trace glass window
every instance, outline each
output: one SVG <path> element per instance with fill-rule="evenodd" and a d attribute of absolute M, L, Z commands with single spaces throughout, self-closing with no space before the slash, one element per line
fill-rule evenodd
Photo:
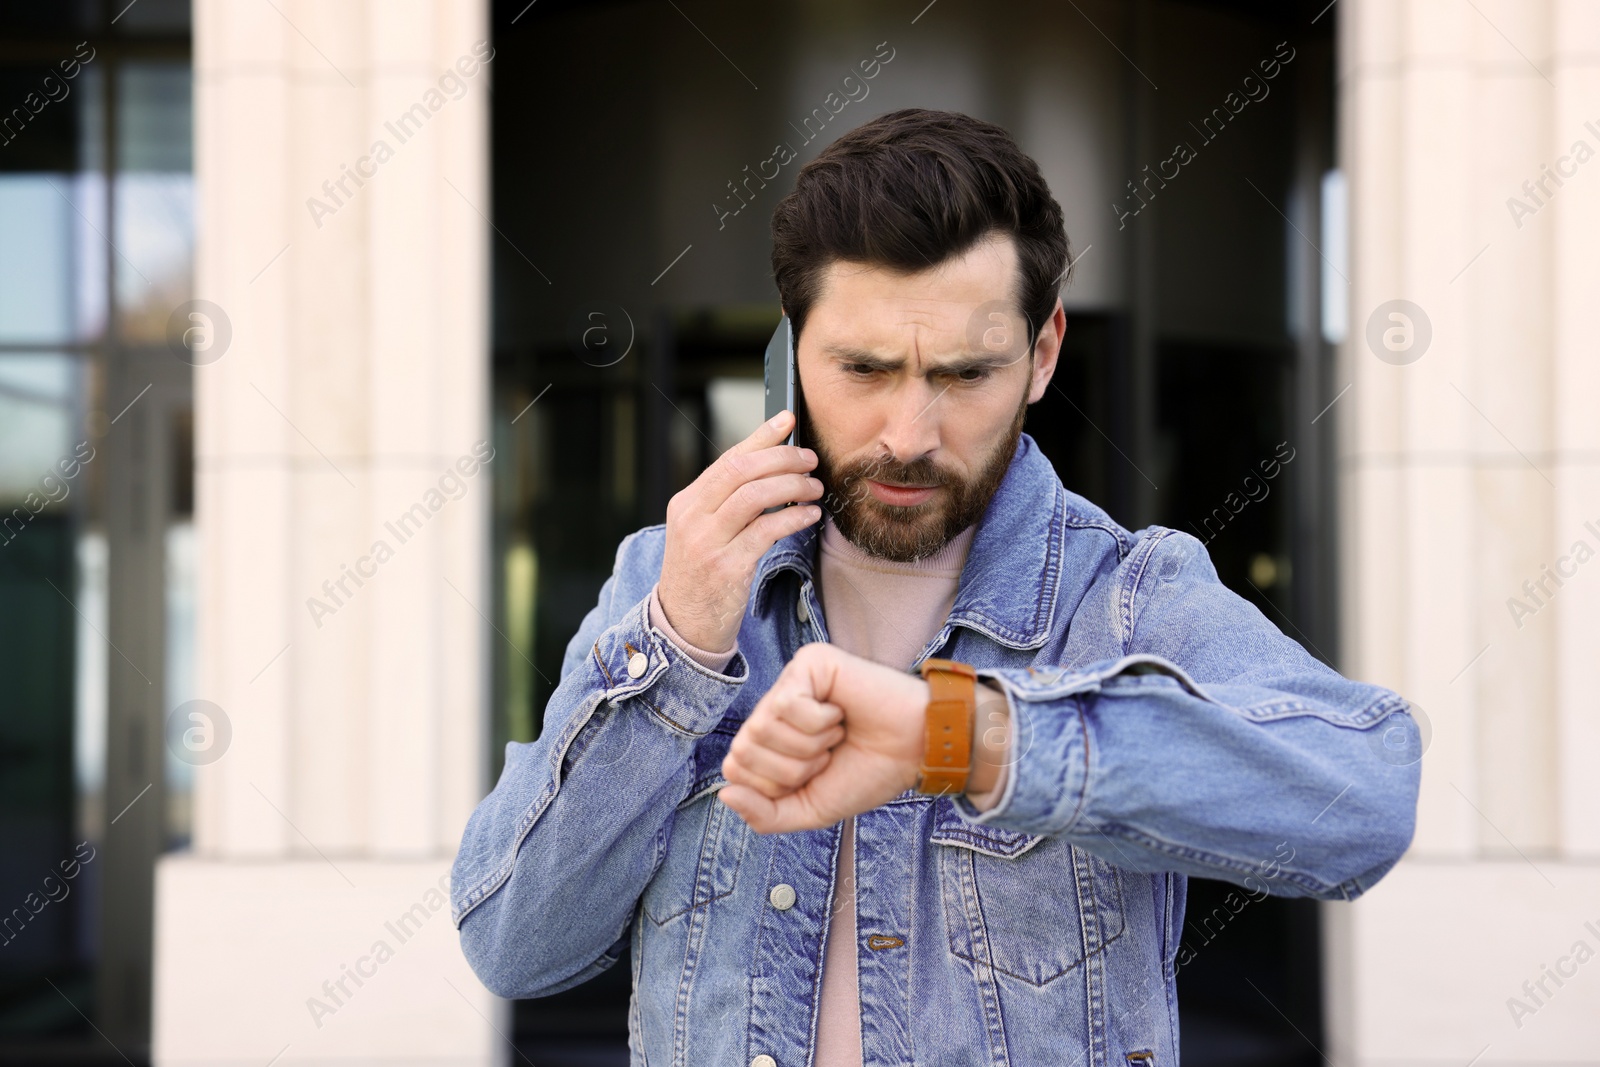
<path fill-rule="evenodd" d="M 114 203 L 116 256 L 115 285 L 120 333 L 127 342 L 159 344 L 164 341 L 168 314 L 190 293 L 194 242 L 191 109 L 191 77 L 187 63 L 126 63 L 117 73 L 119 112 Z"/>
<path fill-rule="evenodd" d="M 72 188 L 68 174 L 0 174 L 0 218 L 6 221 L 6 240 L 0 243 L 0 340 L 29 343 L 59 343 L 69 341 L 72 330 L 72 205 L 65 190 Z"/>
<path fill-rule="evenodd" d="M 97 1029 L 137 1049 L 148 1026 L 149 921 L 148 899 L 131 892 L 101 893 L 101 886 L 140 886 L 150 878 L 155 842 L 186 843 L 189 825 L 187 765 L 175 769 L 153 789 L 162 834 L 127 833 L 145 814 L 128 803 L 148 779 L 123 792 L 129 740 L 160 726 L 153 713 L 189 696 L 193 677 L 193 561 L 189 373 L 164 352 L 165 322 L 172 308 L 190 297 L 193 269 L 192 91 L 187 0 L 83 0 L 46 4 L 0 0 L 0 420 L 0 622 L 0 673 L 6 678 L 5 714 L 0 716 L 0 819 L 5 846 L 0 895 L 15 904 L 87 842 L 95 851 L 61 899 L 0 933 L 1 1047 L 101 1041 Z M 164 684 L 154 701 L 117 690 L 130 631 L 160 635 L 147 645 L 160 653 L 137 664 Z M 165 532 L 153 553 L 133 556 L 117 531 L 154 514 Z M 120 832 L 119 849 L 103 847 Z"/>
<path fill-rule="evenodd" d="M 69 486 L 61 480 L 65 472 L 56 466 L 71 453 L 71 437 L 78 421 L 75 412 L 79 375 L 79 359 L 71 354 L 57 352 L 34 354 L 8 353 L 0 357 L 0 503 L 35 508 L 65 497 Z"/>

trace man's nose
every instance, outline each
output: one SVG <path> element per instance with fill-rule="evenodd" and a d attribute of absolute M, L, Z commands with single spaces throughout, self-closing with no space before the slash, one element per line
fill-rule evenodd
<path fill-rule="evenodd" d="M 907 463 L 933 452 L 939 446 L 940 405 L 944 390 L 933 388 L 924 378 L 913 379 L 895 393 L 886 424 L 881 434 L 882 443 L 898 462 Z"/>

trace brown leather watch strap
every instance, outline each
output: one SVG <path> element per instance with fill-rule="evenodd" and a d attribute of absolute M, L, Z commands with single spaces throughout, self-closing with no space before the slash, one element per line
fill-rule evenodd
<path fill-rule="evenodd" d="M 975 712 L 976 672 L 971 665 L 950 660 L 928 659 L 921 664 L 921 676 L 929 683 L 930 697 L 926 712 L 926 744 L 915 792 L 934 796 L 959 794 L 965 791 L 971 768 L 972 729 Z"/>

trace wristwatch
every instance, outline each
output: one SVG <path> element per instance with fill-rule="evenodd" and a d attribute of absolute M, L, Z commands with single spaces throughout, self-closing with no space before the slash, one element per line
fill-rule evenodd
<path fill-rule="evenodd" d="M 926 712 L 926 738 L 923 759 L 915 789 L 917 793 L 937 796 L 961 794 L 965 791 L 970 773 L 973 723 L 975 712 L 976 671 L 971 665 L 945 659 L 927 659 L 920 666 L 921 675 L 929 683 L 930 697 Z"/>

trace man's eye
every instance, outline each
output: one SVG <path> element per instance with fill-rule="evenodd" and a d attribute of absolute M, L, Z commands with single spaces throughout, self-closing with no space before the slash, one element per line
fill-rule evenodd
<path fill-rule="evenodd" d="M 846 366 L 847 372 L 859 376 L 864 376 L 869 375 L 874 372 L 875 368 L 869 365 L 863 364 L 850 364 Z"/>
<path fill-rule="evenodd" d="M 958 380 L 965 382 L 980 382 L 989 377 L 990 371 L 986 368 L 968 368 L 958 373 Z"/>

